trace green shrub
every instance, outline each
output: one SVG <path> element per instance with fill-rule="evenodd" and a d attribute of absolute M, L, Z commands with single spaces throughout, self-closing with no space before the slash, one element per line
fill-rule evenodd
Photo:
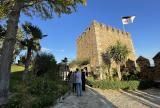
<path fill-rule="evenodd" d="M 140 79 L 139 76 L 139 72 L 136 70 L 126 70 L 122 72 L 122 79 L 127 81 L 128 80 L 136 80 Z"/>
<path fill-rule="evenodd" d="M 63 95 L 68 91 L 68 87 L 65 82 L 63 82 L 57 74 L 55 74 L 57 68 L 55 67 L 57 66 L 54 56 L 50 55 L 44 54 L 36 61 L 33 68 L 35 68 L 32 70 L 38 70 L 38 66 L 44 72 L 43 75 L 41 74 L 38 76 L 32 73 L 35 73 L 33 72 L 29 72 L 27 76 L 27 80 L 26 81 L 22 81 L 22 72 L 18 72 L 18 73 L 15 72 L 11 74 L 10 87 L 11 96 L 9 98 L 9 102 L 2 108 L 42 108 L 50 106 L 54 104 L 59 97 Z"/>
<path fill-rule="evenodd" d="M 89 59 L 85 59 L 80 61 L 78 62 L 80 62 L 79 65 L 80 66 L 88 65 L 90 62 L 90 60 Z"/>
<path fill-rule="evenodd" d="M 153 87 L 154 87 L 154 82 L 150 80 L 141 80 L 138 88 L 139 89 L 143 90 L 146 89 Z"/>
<path fill-rule="evenodd" d="M 16 93 L 18 94 L 14 94 L 9 100 L 9 102 L 6 107 L 7 108 L 33 108 L 31 106 L 33 105 L 30 103 L 34 103 L 32 102 L 37 98 L 35 98 L 28 94 L 22 93 Z"/>
<path fill-rule="evenodd" d="M 54 93 L 54 90 L 55 92 L 58 88 L 56 82 L 50 80 L 42 77 L 37 77 L 39 78 L 35 78 L 28 86 L 29 87 L 28 90 L 32 95 L 41 95 L 50 93 Z"/>
<path fill-rule="evenodd" d="M 114 89 L 112 90 L 119 89 L 131 90 L 142 89 L 146 89 L 152 87 L 153 87 L 154 83 L 151 81 L 143 81 L 133 80 L 127 81 L 123 81 L 111 80 L 113 81 L 109 80 L 95 80 L 92 78 L 88 78 L 87 80 L 87 84 L 90 86 L 97 88 L 106 89 Z"/>
<path fill-rule="evenodd" d="M 71 67 L 76 66 L 81 66 L 79 67 L 86 65 L 87 65 L 91 62 L 90 61 L 89 59 L 83 59 L 81 60 L 74 60 L 69 63 L 70 68 Z"/>
<path fill-rule="evenodd" d="M 6 106 L 6 108 L 27 108 L 31 107 L 30 104 L 31 106 L 30 102 L 31 104 L 34 99 L 35 98 L 28 93 L 28 87 L 24 84 L 26 83 L 21 83 L 15 86 L 17 87 L 14 93 L 13 92 L 9 99 L 9 102 Z"/>
<path fill-rule="evenodd" d="M 38 53 L 34 59 L 33 68 L 33 70 L 36 74 L 38 76 L 42 75 L 47 72 L 51 70 L 52 70 L 53 74 L 57 69 L 57 66 L 55 58 L 52 54 L 46 53 L 40 53 L 39 55 Z"/>
<path fill-rule="evenodd" d="M 50 94 L 51 95 L 42 95 L 38 97 L 37 98 L 37 99 L 32 102 L 32 108 L 42 108 L 47 107 L 51 105 L 52 105 L 56 98 L 54 95 Z"/>
<path fill-rule="evenodd" d="M 22 72 L 17 72 L 19 73 L 14 72 L 16 73 L 11 73 L 10 78 L 11 78 L 10 83 L 10 92 L 16 92 L 17 90 L 17 85 L 21 83 L 22 81 L 21 82 L 22 78 Z"/>
<path fill-rule="evenodd" d="M 56 79 L 58 80 L 49 79 L 51 78 L 47 77 L 47 73 L 45 76 L 41 77 L 30 77 L 30 78 L 27 82 L 23 82 L 19 79 L 19 75 L 21 74 L 14 74 L 16 75 L 11 75 L 11 80 L 12 84 L 10 88 L 12 93 L 11 98 L 10 96 L 8 104 L 3 107 L 6 108 L 42 108 L 50 106 L 54 104 L 59 97 L 63 95 L 68 91 L 68 87 L 65 82 L 61 82 L 63 81 Z"/>
<path fill-rule="evenodd" d="M 130 90 L 134 90 L 139 89 L 140 81 L 134 80 L 132 81 L 128 81 L 128 85 Z"/>
<path fill-rule="evenodd" d="M 29 92 L 33 95 L 36 95 L 37 99 L 33 102 L 32 107 L 35 108 L 43 108 L 49 106 L 50 106 L 57 101 L 56 100 L 56 99 L 65 94 L 67 91 L 68 90 L 67 85 L 66 85 L 62 82 L 57 83 L 59 82 L 57 82 L 44 79 L 39 79 L 29 88 Z"/>

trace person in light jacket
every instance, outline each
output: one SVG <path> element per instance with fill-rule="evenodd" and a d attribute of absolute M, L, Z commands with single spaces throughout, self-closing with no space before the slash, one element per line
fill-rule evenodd
<path fill-rule="evenodd" d="M 82 96 L 82 84 L 81 73 L 77 67 L 76 72 L 76 86 L 77 96 Z"/>

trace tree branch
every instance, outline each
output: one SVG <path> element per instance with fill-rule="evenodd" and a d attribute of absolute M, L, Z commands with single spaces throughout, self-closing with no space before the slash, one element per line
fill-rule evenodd
<path fill-rule="evenodd" d="M 25 4 L 24 4 L 23 8 L 31 7 L 36 4 L 44 1 L 49 1 L 47 0 L 33 0 L 29 2 Z"/>

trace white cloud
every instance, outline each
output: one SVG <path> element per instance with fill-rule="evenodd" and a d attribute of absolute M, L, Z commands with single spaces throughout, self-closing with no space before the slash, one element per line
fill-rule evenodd
<path fill-rule="evenodd" d="M 42 52 L 46 52 L 51 53 L 53 51 L 50 49 L 42 47 L 41 50 Z"/>
<path fill-rule="evenodd" d="M 47 53 L 56 52 L 61 52 L 62 53 L 66 51 L 63 49 L 57 50 L 53 50 L 43 47 L 41 49 L 42 52 L 49 52 Z"/>
<path fill-rule="evenodd" d="M 64 49 L 60 49 L 62 50 L 56 50 L 59 52 L 64 52 Z"/>

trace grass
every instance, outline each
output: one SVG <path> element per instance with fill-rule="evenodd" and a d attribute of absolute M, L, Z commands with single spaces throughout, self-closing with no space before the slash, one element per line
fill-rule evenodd
<path fill-rule="evenodd" d="M 24 71 L 24 66 L 14 65 L 11 66 L 11 71 L 12 73 L 16 72 L 20 72 Z"/>

